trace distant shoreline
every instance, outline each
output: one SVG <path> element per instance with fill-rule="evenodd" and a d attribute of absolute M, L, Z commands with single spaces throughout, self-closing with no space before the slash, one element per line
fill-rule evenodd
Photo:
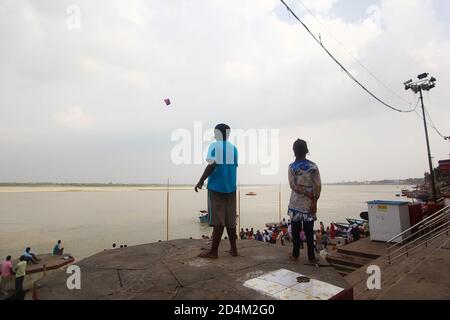
<path fill-rule="evenodd" d="M 26 183 L 4 182 L 0 182 L 0 188 L 7 187 L 52 188 L 60 187 L 69 188 L 153 188 L 163 189 L 167 188 L 167 184 L 159 183 L 142 184 L 126 183 L 58 183 L 46 182 Z M 339 182 L 323 183 L 323 185 L 344 185 L 342 186 L 351 185 L 416 185 L 424 183 L 424 179 L 418 178 L 410 178 L 412 179 L 407 179 L 371 181 L 359 181 Z M 241 184 L 241 186 L 246 187 L 271 186 L 279 186 L 279 184 Z M 195 186 L 195 182 L 191 184 L 170 184 L 171 189 L 174 187 L 186 188 Z M 285 182 L 280 185 L 287 185 Z"/>
<path fill-rule="evenodd" d="M 50 192 L 122 192 L 139 191 L 144 192 L 159 191 L 163 191 L 167 190 L 167 185 L 157 184 L 139 185 L 141 184 L 59 184 L 40 184 L 36 183 L 24 184 L 0 184 L 0 193 L 27 193 Z M 413 183 L 378 183 L 380 184 L 372 183 L 328 183 L 323 186 L 379 186 L 383 185 L 388 186 L 407 186 L 416 185 Z M 195 185 L 176 184 L 168 186 L 170 191 L 180 191 L 193 190 L 194 186 Z M 249 190 L 253 188 L 266 187 L 274 187 L 278 188 L 279 185 L 275 184 L 263 184 L 259 185 L 241 185 L 241 188 Z M 288 187 L 288 184 L 283 184 L 283 187 Z"/>

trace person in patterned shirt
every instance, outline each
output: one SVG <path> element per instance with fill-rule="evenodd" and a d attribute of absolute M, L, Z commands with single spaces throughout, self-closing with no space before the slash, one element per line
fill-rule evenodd
<path fill-rule="evenodd" d="M 317 263 L 314 253 L 314 223 L 317 219 L 317 202 L 320 196 L 321 190 L 321 180 L 319 170 L 317 165 L 305 157 L 309 152 L 306 141 L 298 139 L 293 145 L 293 149 L 296 160 L 288 166 L 288 177 L 291 193 L 288 209 L 288 214 L 291 219 L 293 245 L 293 249 L 289 256 L 292 261 L 297 261 L 300 254 L 300 231 L 304 230 L 306 238 L 309 263 Z"/>

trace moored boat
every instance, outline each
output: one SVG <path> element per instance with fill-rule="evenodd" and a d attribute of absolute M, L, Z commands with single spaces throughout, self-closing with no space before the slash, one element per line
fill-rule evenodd
<path fill-rule="evenodd" d="M 208 223 L 209 219 L 209 213 L 205 210 L 201 210 L 200 212 L 199 219 L 200 223 Z"/>
<path fill-rule="evenodd" d="M 356 219 L 346 218 L 347 222 L 348 221 L 350 225 L 357 224 L 358 226 L 362 226 L 366 221 L 364 220 Z"/>

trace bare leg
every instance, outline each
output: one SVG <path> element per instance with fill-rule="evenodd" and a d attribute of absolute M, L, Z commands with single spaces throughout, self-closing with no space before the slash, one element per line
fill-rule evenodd
<path fill-rule="evenodd" d="M 214 226 L 212 238 L 212 245 L 210 250 L 199 254 L 199 257 L 206 258 L 217 258 L 218 256 L 218 249 L 223 232 L 224 228 L 223 226 Z"/>
<path fill-rule="evenodd" d="M 236 242 L 236 228 L 227 228 L 227 232 L 230 243 L 230 252 L 232 256 L 237 256 L 238 254 Z"/>

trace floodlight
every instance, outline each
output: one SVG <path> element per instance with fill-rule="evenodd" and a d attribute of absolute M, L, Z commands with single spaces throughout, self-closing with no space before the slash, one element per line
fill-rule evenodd
<path fill-rule="evenodd" d="M 411 79 L 407 81 L 403 84 L 406 86 L 414 81 Z"/>

